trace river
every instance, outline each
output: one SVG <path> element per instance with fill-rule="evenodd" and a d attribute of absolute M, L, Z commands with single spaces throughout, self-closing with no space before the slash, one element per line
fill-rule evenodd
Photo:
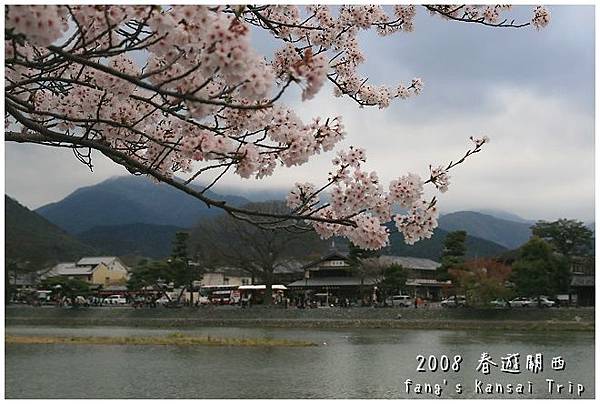
<path fill-rule="evenodd" d="M 594 333 L 579 332 L 510 332 L 362 329 L 334 330 L 235 328 L 216 327 L 197 329 L 174 330 L 112 327 L 88 327 L 84 328 L 7 326 L 6 333 L 11 335 L 100 336 L 163 335 L 175 332 L 226 337 L 267 337 L 315 341 L 319 346 L 302 348 L 278 347 L 263 348 L 255 347 L 52 345 L 7 345 L 5 352 L 5 398 L 435 398 L 435 383 L 439 385 L 438 395 L 443 398 L 594 398 Z M 435 371 L 417 372 L 417 355 L 437 357 L 439 369 L 444 354 L 449 358 L 449 371 Z M 501 357 L 519 352 L 519 373 L 501 372 Z M 543 369 L 536 374 L 526 368 L 526 355 L 543 354 Z M 488 376 L 475 369 L 483 352 L 488 352 L 496 367 L 491 364 Z M 560 394 L 548 392 L 548 378 L 565 386 Z M 564 358 L 565 370 L 552 370 L 551 359 L 558 356 Z M 415 394 L 415 386 L 430 383 L 432 393 Z M 457 371 L 451 369 L 456 354 L 462 356 Z M 485 393 L 486 383 L 493 383 L 494 394 Z M 524 394 L 516 394 L 517 384 L 523 384 Z M 410 390 L 406 390 L 406 379 L 411 379 Z M 577 390 L 580 384 L 584 390 L 579 397 Z M 508 384 L 512 385 L 512 394 L 508 393 Z M 461 384 L 459 395 L 456 384 Z M 569 392 L 570 381 L 573 393 Z"/>

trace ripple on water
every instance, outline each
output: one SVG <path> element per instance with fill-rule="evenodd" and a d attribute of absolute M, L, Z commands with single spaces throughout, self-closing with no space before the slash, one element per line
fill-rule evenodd
<path fill-rule="evenodd" d="M 431 330 L 404 330 L 362 329 L 340 330 L 234 328 L 211 328 L 174 330 L 115 327 L 10 327 L 5 328 L 8 335 L 84 335 L 116 336 L 137 335 L 144 336 L 169 334 L 176 331 L 186 334 L 232 337 L 297 339 L 316 341 L 320 346 L 307 348 L 258 347 L 95 346 L 73 345 L 10 345 L 6 347 L 6 369 L 5 382 L 7 398 L 407 398 L 404 388 L 404 380 L 409 378 L 416 382 L 440 382 L 445 378 L 450 386 L 462 381 L 472 391 L 472 381 L 479 376 L 475 369 L 482 351 L 489 352 L 496 360 L 508 353 L 517 352 L 524 356 L 528 353 L 543 352 L 547 361 L 556 355 L 562 355 L 567 362 L 567 370 L 560 375 L 547 368 L 543 374 L 506 375 L 493 368 L 493 379 L 502 382 L 523 382 L 529 378 L 538 388 L 535 397 L 545 397 L 542 391 L 545 376 L 551 375 L 586 384 L 586 397 L 594 396 L 594 333 L 502 332 Z M 463 355 L 461 370 L 458 374 L 417 374 L 415 356 L 419 355 Z M 443 397 L 457 396 L 448 389 Z M 464 397 L 473 396 L 466 390 Z"/>

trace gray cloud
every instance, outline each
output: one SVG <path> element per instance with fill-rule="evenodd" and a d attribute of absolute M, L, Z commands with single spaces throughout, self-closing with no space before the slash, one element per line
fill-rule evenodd
<path fill-rule="evenodd" d="M 525 217 L 549 219 L 564 216 L 591 220 L 594 215 L 594 8 L 590 6 L 551 6 L 552 22 L 546 29 L 497 29 L 445 21 L 421 11 L 417 17 L 414 32 L 382 39 L 371 33 L 362 36 L 361 41 L 368 59 L 362 70 L 373 83 L 394 85 L 418 76 L 423 78 L 426 86 L 422 96 L 394 103 L 387 110 L 359 109 L 350 101 L 333 97 L 327 88 L 311 102 L 299 103 L 296 90 L 285 97 L 306 121 L 315 116 L 343 115 L 348 134 L 343 146 L 353 144 L 367 148 L 368 168 L 377 171 L 384 180 L 388 181 L 408 171 L 426 175 L 429 163 L 441 164 L 464 153 L 469 135 L 488 134 L 492 139 L 486 150 L 453 171 L 451 189 L 440 197 L 440 207 L 445 211 L 479 208 L 492 208 L 509 210 Z M 93 174 L 74 159 L 68 151 L 44 149 L 40 147 L 8 144 L 6 148 L 6 191 L 28 206 L 34 207 L 62 198 L 78 187 L 99 182 L 111 176 L 125 174 L 124 170 L 98 156 Z M 233 176 L 226 177 L 222 188 L 248 188 L 257 187 L 288 188 L 296 181 L 325 182 L 333 153 L 319 156 L 303 167 L 281 169 L 268 181 L 243 180 Z M 531 7 L 517 7 L 514 14 L 522 20 L 529 18 Z M 270 44 L 261 44 L 261 49 L 268 49 Z"/>

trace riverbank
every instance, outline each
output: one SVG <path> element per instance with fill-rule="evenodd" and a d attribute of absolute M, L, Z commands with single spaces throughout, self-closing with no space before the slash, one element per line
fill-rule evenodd
<path fill-rule="evenodd" d="M 135 309 L 128 307 L 107 307 L 68 309 L 49 307 L 7 307 L 5 325 L 100 326 L 119 326 L 165 328 L 200 327 L 249 327 L 329 329 L 354 328 L 432 329 L 443 330 L 504 330 L 527 331 L 595 331 L 595 312 L 593 308 L 527 309 L 438 309 L 386 308 L 329 308 L 305 310 L 257 307 L 246 309 L 235 307 L 213 307 L 170 309 Z"/>

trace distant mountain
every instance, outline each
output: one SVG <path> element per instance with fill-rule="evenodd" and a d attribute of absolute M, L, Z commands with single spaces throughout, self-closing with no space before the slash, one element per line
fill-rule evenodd
<path fill-rule="evenodd" d="M 285 200 L 291 189 L 291 187 L 284 187 L 266 188 L 254 187 L 250 188 L 222 185 L 217 185 L 212 189 L 217 193 L 238 195 L 253 202 L 262 202 L 274 200 Z"/>
<path fill-rule="evenodd" d="M 97 226 L 117 226 L 127 224 L 142 223 L 190 228 L 201 218 L 213 216 L 223 212 L 219 208 L 208 208 L 204 203 L 166 184 L 157 184 L 147 177 L 137 176 L 124 176 L 109 179 L 96 185 L 80 188 L 59 202 L 49 204 L 39 208 L 35 211 L 71 234 L 78 234 Z M 205 196 L 217 200 L 223 200 L 234 206 L 240 206 L 250 202 L 243 197 L 217 194 L 208 190 Z"/>
<path fill-rule="evenodd" d="M 87 230 L 77 235 L 78 239 L 87 244 L 95 246 L 99 250 L 102 255 L 131 256 L 140 256 L 157 259 L 166 257 L 171 254 L 173 241 L 177 232 L 185 229 L 174 226 L 136 223 L 131 224 L 112 226 L 97 226 Z"/>
<path fill-rule="evenodd" d="M 404 243 L 404 239 L 401 233 L 393 232 L 390 237 L 390 246 L 385 248 L 385 254 L 403 256 L 409 256 L 423 258 L 428 258 L 434 260 L 439 261 L 442 254 L 444 241 L 448 232 L 438 227 L 431 238 L 419 241 L 413 245 L 408 245 Z M 466 254 L 468 258 L 496 256 L 505 252 L 507 248 L 496 243 L 476 237 L 468 235 L 466 241 L 467 252 Z"/>
<path fill-rule="evenodd" d="M 469 235 L 494 242 L 510 249 L 516 248 L 528 241 L 531 235 L 530 227 L 531 223 L 516 222 L 502 219 L 489 215 L 468 211 L 461 211 L 448 214 L 441 216 L 438 221 L 440 228 L 449 231 L 465 230 Z"/>
<path fill-rule="evenodd" d="M 79 189 L 60 201 L 40 207 L 35 211 L 72 235 L 80 235 L 80 239 L 109 253 L 117 255 L 126 254 L 156 257 L 165 255 L 170 250 L 173 233 L 182 228 L 193 228 L 199 221 L 223 213 L 219 208 L 210 208 L 200 201 L 166 184 L 157 184 L 147 177 L 137 176 L 113 177 L 101 183 Z M 424 241 L 413 248 L 400 243 L 399 251 L 408 251 L 412 248 L 420 254 L 432 257 L 438 255 L 439 242 L 443 241 L 443 231 L 465 230 L 472 238 L 473 256 L 489 255 L 499 251 L 499 246 L 511 249 L 518 247 L 528 240 L 531 234 L 529 221 L 507 212 L 493 211 L 489 214 L 467 211 L 442 215 L 439 220 L 439 229 L 432 240 Z M 242 206 L 251 202 L 243 196 L 222 195 L 210 190 L 206 194 L 209 198 L 225 201 L 232 206 Z M 258 195 L 246 193 L 254 199 Z M 238 193 L 233 187 L 229 192 Z M 273 189 L 273 195 L 281 190 Z M 506 220 L 497 216 L 515 219 Z"/>
<path fill-rule="evenodd" d="M 502 210 L 496 209 L 478 209 L 477 212 L 483 214 L 492 216 L 497 218 L 514 222 L 535 224 L 537 220 L 525 219 L 520 216 L 513 213 Z"/>
<path fill-rule="evenodd" d="M 77 240 L 58 227 L 36 213 L 21 205 L 15 200 L 5 195 L 5 254 L 6 260 L 28 261 L 34 265 L 44 265 L 64 261 L 74 260 L 86 255 L 94 255 L 98 252 L 92 247 Z"/>

